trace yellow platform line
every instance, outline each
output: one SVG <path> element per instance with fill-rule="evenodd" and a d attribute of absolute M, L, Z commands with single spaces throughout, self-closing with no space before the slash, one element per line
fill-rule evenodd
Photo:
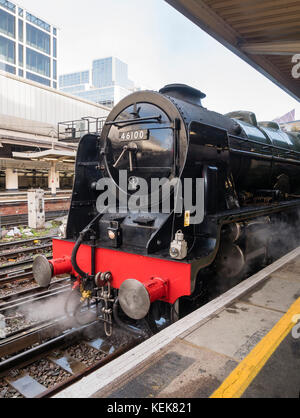
<path fill-rule="evenodd" d="M 244 393 L 251 383 L 261 370 L 282 342 L 292 330 L 295 325 L 295 316 L 300 314 L 300 297 L 290 308 L 288 311 L 275 326 L 237 367 L 214 393 L 210 398 L 240 398 Z"/>

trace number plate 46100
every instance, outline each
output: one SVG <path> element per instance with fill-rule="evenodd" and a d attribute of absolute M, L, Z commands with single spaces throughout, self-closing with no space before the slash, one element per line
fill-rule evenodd
<path fill-rule="evenodd" d="M 131 130 L 133 131 L 121 132 L 118 138 L 122 141 L 126 142 L 133 141 L 137 141 L 148 140 L 149 138 L 149 130 Z"/>

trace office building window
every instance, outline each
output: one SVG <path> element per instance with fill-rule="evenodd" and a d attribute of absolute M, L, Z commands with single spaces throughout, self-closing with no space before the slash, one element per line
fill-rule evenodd
<path fill-rule="evenodd" d="M 53 60 L 53 79 L 55 79 L 56 81 L 57 77 L 57 61 L 55 60 Z"/>
<path fill-rule="evenodd" d="M 0 32 L 4 33 L 6 35 L 13 37 L 15 37 L 15 17 L 8 13 L 3 10 L 0 9 Z"/>
<path fill-rule="evenodd" d="M 24 35 L 23 34 L 23 26 L 24 28 L 23 22 L 20 18 L 19 20 L 19 41 L 22 42 L 23 42 Z"/>
<path fill-rule="evenodd" d="M 50 80 L 38 76 L 29 72 L 26 72 L 26 78 L 30 80 L 35 81 L 35 82 L 43 84 L 50 87 Z"/>
<path fill-rule="evenodd" d="M 27 12 L 26 13 L 26 17 L 27 21 L 28 21 L 36 25 L 49 32 L 50 32 L 50 30 L 51 26 L 42 20 L 38 18 Z"/>
<path fill-rule="evenodd" d="M 0 62 L 0 70 L 1 70 L 14 74 L 16 74 L 16 68 L 10 65 Z"/>
<path fill-rule="evenodd" d="M 29 24 L 26 25 L 27 40 L 27 44 L 38 49 L 43 52 L 50 54 L 50 36 Z"/>
<path fill-rule="evenodd" d="M 7 0 L 0 0 L 0 5 L 7 9 L 8 10 L 14 13 L 15 13 L 16 9 L 16 6 L 14 4 Z"/>
<path fill-rule="evenodd" d="M 47 57 L 28 48 L 26 50 L 26 55 L 27 69 L 38 73 L 47 77 L 50 77 L 50 58 Z"/>
<path fill-rule="evenodd" d="M 65 87 L 60 89 L 61 91 L 72 94 L 80 92 L 84 92 L 88 90 L 86 90 L 86 85 L 77 85 L 79 86 L 69 87 Z"/>
<path fill-rule="evenodd" d="M 57 30 L 54 26 L 53 31 L 53 35 L 56 36 L 57 36 Z"/>
<path fill-rule="evenodd" d="M 15 42 L 1 36 L 0 37 L 0 59 L 7 62 L 15 64 Z"/>
<path fill-rule="evenodd" d="M 60 76 L 60 87 L 66 87 L 83 84 L 88 84 L 90 79 L 89 71 L 85 71 L 81 72 L 75 73 Z"/>
<path fill-rule="evenodd" d="M 56 90 L 57 86 L 57 82 L 53 82 L 53 88 L 55 88 Z"/>
<path fill-rule="evenodd" d="M 24 75 L 24 71 L 20 69 L 19 68 L 19 72 L 18 72 L 20 77 L 23 77 Z"/>
<path fill-rule="evenodd" d="M 55 38 L 53 38 L 53 55 L 56 59 L 57 57 L 57 39 Z"/>
<path fill-rule="evenodd" d="M 19 9 L 18 13 L 20 17 L 23 17 L 23 13 L 24 15 L 23 11 L 24 12 L 22 8 L 19 8 Z"/>
<path fill-rule="evenodd" d="M 19 66 L 23 67 L 23 60 L 24 62 L 23 53 L 23 46 L 21 45 L 19 45 Z"/>

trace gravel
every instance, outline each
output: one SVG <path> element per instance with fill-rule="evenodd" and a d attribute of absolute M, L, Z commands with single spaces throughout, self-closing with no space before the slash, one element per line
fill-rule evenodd
<path fill-rule="evenodd" d="M 22 370 L 24 372 L 28 374 L 37 381 L 48 389 L 62 382 L 67 379 L 71 376 L 69 373 L 62 369 L 57 365 L 47 360 L 43 359 L 33 364 Z"/>
<path fill-rule="evenodd" d="M 14 294 L 20 292 L 27 290 L 34 289 L 38 288 L 39 286 L 33 279 L 29 279 L 25 280 L 25 278 L 23 281 L 8 283 L 2 286 L 0 286 L 0 299 L 6 296 L 9 296 Z M 54 284 L 58 281 L 62 279 L 60 278 L 54 278 L 51 283 Z M 41 289 L 41 291 L 45 291 L 45 289 Z"/>
<path fill-rule="evenodd" d="M 22 398 L 24 397 L 20 394 L 14 389 L 6 383 L 4 379 L 0 379 L 0 399 L 7 398 Z"/>
<path fill-rule="evenodd" d="M 70 356 L 74 359 L 80 362 L 89 367 L 90 366 L 106 357 L 106 354 L 104 354 L 90 347 L 83 343 L 81 343 L 69 348 L 67 351 Z"/>
<path fill-rule="evenodd" d="M 25 290 L 34 289 L 40 287 L 31 279 L 25 281 L 8 283 L 0 287 L 0 299 L 3 297 L 11 295 Z"/>
<path fill-rule="evenodd" d="M 66 349 L 57 349 L 48 354 L 48 358 L 41 359 L 21 369 L 11 369 L 8 375 L 8 379 L 12 379 L 15 380 L 24 376 L 24 375 L 28 375 L 42 385 L 47 389 L 51 389 L 67 380 L 71 375 L 53 361 L 50 361 L 49 356 L 53 358 L 68 357 L 88 367 L 93 365 L 106 357 L 107 355 L 87 345 L 86 343 L 82 342 L 70 347 Z M 0 380 L 0 398 L 23 398 L 23 396 L 7 384 L 4 379 Z M 122 335 L 116 340 L 123 340 Z"/>
<path fill-rule="evenodd" d="M 39 323 L 38 319 L 35 321 L 31 320 L 31 321 L 26 319 L 21 313 L 16 312 L 14 313 L 10 313 L 10 317 L 6 317 L 6 333 L 9 334 L 14 333 L 25 328 L 32 326 Z"/>

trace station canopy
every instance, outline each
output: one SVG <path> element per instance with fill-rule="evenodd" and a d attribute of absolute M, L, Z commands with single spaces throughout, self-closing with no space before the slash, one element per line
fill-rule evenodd
<path fill-rule="evenodd" d="M 300 0 L 169 0 L 165 0 L 171 5 L 241 58 L 251 65 L 300 102 L 300 78 L 294 78 L 291 71 L 295 65 L 292 61 L 293 56 L 300 53 Z"/>
<path fill-rule="evenodd" d="M 13 157 L 15 158 L 35 160 L 51 161 L 56 162 L 60 161 L 74 163 L 76 158 L 76 152 L 74 151 L 66 151 L 50 149 L 48 150 L 37 152 L 13 152 Z"/>

